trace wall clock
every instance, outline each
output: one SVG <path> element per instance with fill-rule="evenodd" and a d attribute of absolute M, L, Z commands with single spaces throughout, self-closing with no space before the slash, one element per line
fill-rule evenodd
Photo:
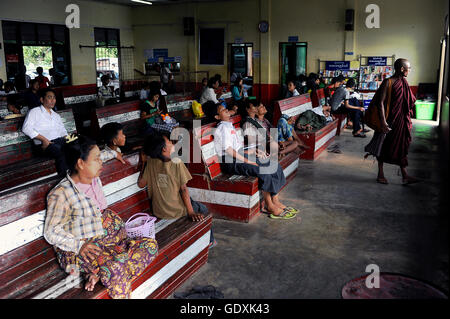
<path fill-rule="evenodd" d="M 266 21 L 261 21 L 258 26 L 259 31 L 262 33 L 267 33 L 269 29 L 269 23 Z"/>

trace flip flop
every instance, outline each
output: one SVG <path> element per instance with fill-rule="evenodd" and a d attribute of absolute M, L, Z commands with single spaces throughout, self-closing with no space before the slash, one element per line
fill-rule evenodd
<path fill-rule="evenodd" d="M 389 184 L 386 178 L 377 178 L 377 183 L 384 184 L 386 185 Z"/>
<path fill-rule="evenodd" d="M 279 215 L 270 214 L 270 218 L 275 219 L 291 219 L 295 217 L 297 215 L 294 213 L 290 212 L 285 209 L 284 209 L 282 213 Z"/>
<path fill-rule="evenodd" d="M 301 212 L 297 209 L 289 206 L 284 209 L 286 210 L 293 213 L 297 214 Z"/>

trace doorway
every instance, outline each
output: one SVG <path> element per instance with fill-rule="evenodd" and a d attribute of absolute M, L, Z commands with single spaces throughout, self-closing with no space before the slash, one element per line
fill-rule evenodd
<path fill-rule="evenodd" d="M 280 85 L 286 85 L 288 80 L 293 80 L 297 79 L 299 75 L 303 74 L 306 75 L 307 47 L 307 42 L 290 42 L 288 43 L 279 43 L 280 57 Z"/>
<path fill-rule="evenodd" d="M 253 86 L 253 43 L 241 43 L 243 44 L 230 43 L 228 46 L 228 78 L 230 85 L 234 85 L 236 78 L 241 77 L 244 83 L 244 89 L 247 91 L 248 95 L 252 95 L 251 90 Z"/>

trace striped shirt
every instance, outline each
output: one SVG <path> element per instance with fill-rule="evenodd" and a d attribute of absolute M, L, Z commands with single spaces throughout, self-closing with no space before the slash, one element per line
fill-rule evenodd
<path fill-rule="evenodd" d="M 84 243 L 84 239 L 88 239 L 97 236 L 105 235 L 102 225 L 101 212 L 95 202 L 78 189 L 72 179 L 67 175 L 59 184 L 52 189 L 47 197 L 47 205 L 46 218 L 44 228 L 44 238 L 51 244 L 65 251 L 70 251 L 78 254 L 81 247 Z M 101 182 L 98 177 L 96 182 L 101 186 Z"/>

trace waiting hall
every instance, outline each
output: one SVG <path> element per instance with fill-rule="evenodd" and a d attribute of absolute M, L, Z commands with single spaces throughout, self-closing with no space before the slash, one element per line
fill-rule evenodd
<path fill-rule="evenodd" d="M 195 0 L 0 0 L 0 299 L 167 299 L 187 304 L 185 299 L 259 300 L 263 306 L 276 299 L 448 299 L 449 287 L 448 201 L 449 125 L 449 47 L 448 1 L 398 0 Z M 252 310 L 266 315 L 261 307 Z"/>

